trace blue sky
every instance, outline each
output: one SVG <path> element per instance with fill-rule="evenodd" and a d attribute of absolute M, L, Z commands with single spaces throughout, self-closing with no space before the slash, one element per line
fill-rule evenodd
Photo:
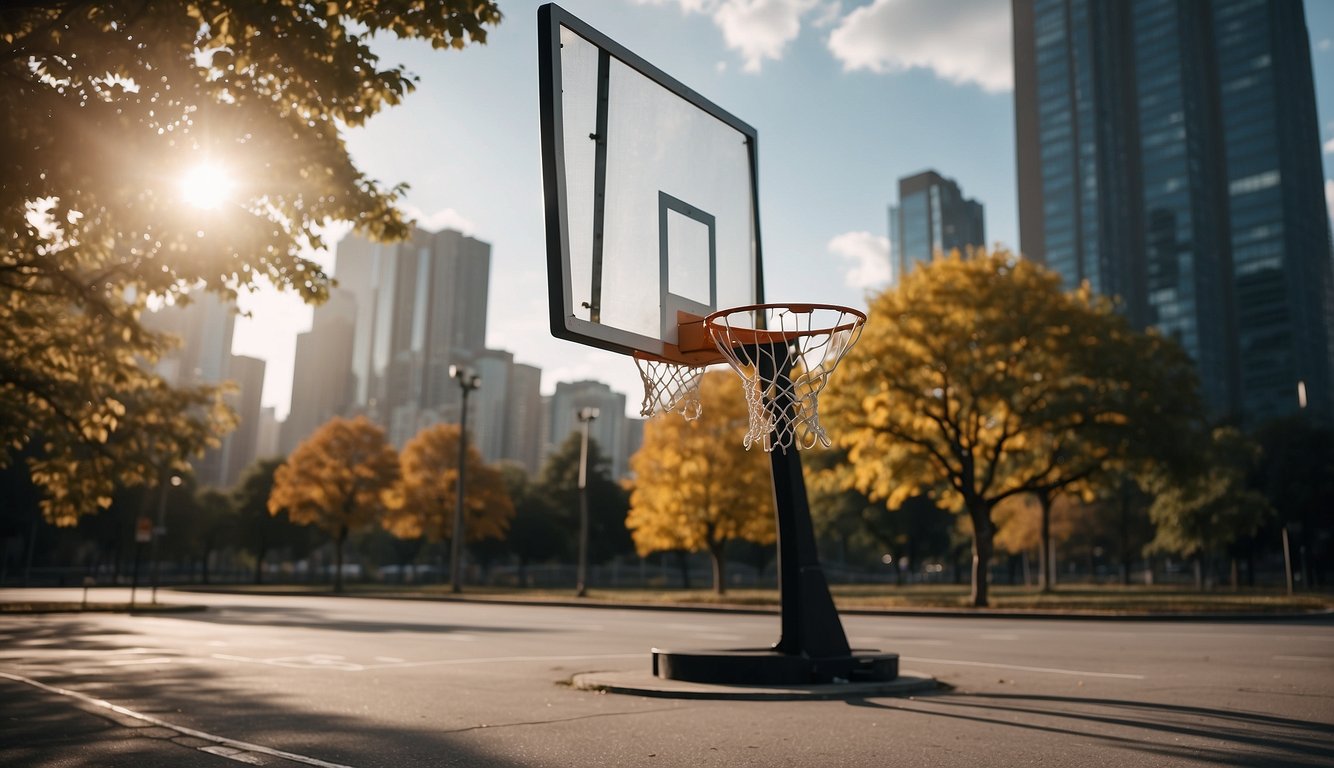
<path fill-rule="evenodd" d="M 759 136 L 760 209 L 767 298 L 772 301 L 819 301 L 864 306 L 866 294 L 887 280 L 887 207 L 896 197 L 897 178 L 930 168 L 956 180 L 966 194 L 985 205 L 987 240 L 1014 249 L 1018 248 L 1009 0 L 566 0 L 560 5 L 755 127 Z M 401 62 L 421 77 L 416 93 L 347 136 L 350 151 L 364 172 L 386 183 L 408 182 L 406 202 L 428 229 L 455 227 L 493 245 L 487 344 L 542 368 L 544 392 L 560 381 L 596 378 L 627 394 L 634 412 L 642 392 L 632 360 L 551 338 L 548 325 L 538 118 L 536 0 L 499 0 L 505 19 L 489 33 L 488 44 L 449 52 L 387 38 L 375 47 L 385 62 Z M 288 411 L 295 335 L 309 328 L 311 311 L 294 298 L 266 291 L 245 300 L 254 317 L 238 321 L 233 352 L 268 360 L 264 404 Z M 1306 0 L 1316 78 L 1325 176 L 1334 180 L 1334 1 Z M 1334 199 L 1334 181 L 1326 181 L 1327 198 Z M 315 257 L 332 266 L 331 253 Z"/>

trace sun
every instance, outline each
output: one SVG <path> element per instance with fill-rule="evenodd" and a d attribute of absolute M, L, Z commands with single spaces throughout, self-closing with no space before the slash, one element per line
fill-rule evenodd
<path fill-rule="evenodd" d="M 235 187 L 235 181 L 224 167 L 214 162 L 206 162 L 195 166 L 188 170 L 182 178 L 180 184 L 181 191 L 186 201 L 192 206 L 207 210 L 217 209 L 229 199 Z"/>

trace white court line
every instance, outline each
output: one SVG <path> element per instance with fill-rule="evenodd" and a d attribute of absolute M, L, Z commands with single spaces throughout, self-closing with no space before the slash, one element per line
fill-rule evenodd
<path fill-rule="evenodd" d="M 36 680 L 0 671 L 0 677 L 26 684 L 51 693 L 69 697 L 88 705 L 107 710 L 154 725 L 170 729 L 184 735 L 190 736 L 248 752 L 254 752 L 309 765 L 318 766 L 322 768 L 352 768 L 351 766 L 325 761 L 315 758 L 229 738 L 181 726 L 98 699 L 93 698 L 79 692 L 51 686 Z"/>
<path fill-rule="evenodd" d="M 900 660 L 904 661 L 992 668 L 1087 677 L 1143 680 L 1146 676 L 1137 674 L 1110 673 L 1017 665 L 960 660 L 914 657 L 905 657 Z"/>
<path fill-rule="evenodd" d="M 1277 655 L 1272 657 L 1274 660 L 1308 662 L 1328 662 L 1332 660 L 1328 657 L 1320 657 L 1291 655 Z"/>
<path fill-rule="evenodd" d="M 269 659 L 223 654 L 212 654 L 213 659 L 303 669 L 327 669 L 347 672 L 432 666 L 476 665 L 494 663 L 544 662 L 642 658 L 647 654 L 642 653 L 553 656 L 520 656 L 444 659 L 409 662 L 370 664 L 365 665 L 339 661 L 342 657 L 282 657 Z"/>

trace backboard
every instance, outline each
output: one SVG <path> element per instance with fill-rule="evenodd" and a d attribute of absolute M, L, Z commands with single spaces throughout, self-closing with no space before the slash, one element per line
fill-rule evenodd
<path fill-rule="evenodd" d="M 758 219 L 755 130 L 561 8 L 548 3 L 539 9 L 539 75 L 551 330 L 556 337 L 621 353 L 684 362 L 719 358 L 710 351 L 694 356 L 678 349 L 678 323 L 682 317 L 700 318 L 719 309 L 763 302 Z"/>

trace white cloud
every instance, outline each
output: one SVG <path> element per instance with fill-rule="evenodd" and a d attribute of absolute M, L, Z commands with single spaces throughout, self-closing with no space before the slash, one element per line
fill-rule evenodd
<path fill-rule="evenodd" d="M 848 286 L 865 290 L 880 288 L 887 284 L 890 278 L 889 245 L 888 238 L 863 231 L 843 233 L 831 239 L 827 245 L 827 249 L 848 263 L 844 277 Z"/>
<path fill-rule="evenodd" d="M 1324 143 L 1323 148 L 1324 153 L 1329 154 L 1334 154 L 1334 138 L 1331 138 Z"/>
<path fill-rule="evenodd" d="M 1324 38 L 1319 41 L 1316 46 L 1318 50 L 1323 52 L 1330 50 L 1333 44 L 1330 38 Z"/>
<path fill-rule="evenodd" d="M 451 208 L 446 208 L 429 215 L 410 205 L 403 205 L 402 208 L 414 219 L 419 227 L 431 232 L 437 232 L 444 229 L 452 229 L 471 236 L 476 230 L 475 224 L 461 213 Z"/>
<path fill-rule="evenodd" d="M 973 83 L 990 92 L 1005 92 L 1013 87 L 1010 4 L 1007 0 L 876 0 L 871 4 L 857 9 L 847 15 L 829 37 L 828 46 L 847 71 L 863 69 L 877 73 L 893 73 L 915 68 L 925 68 L 951 83 Z"/>
<path fill-rule="evenodd" d="M 830 4 L 815 0 L 634 0 L 642 4 L 660 5 L 675 2 L 684 13 L 698 13 L 710 16 L 723 34 L 726 45 L 741 54 L 746 72 L 759 73 L 764 61 L 781 59 L 788 44 L 800 34 L 802 17 L 818 7 L 822 10 L 819 21 L 828 17 Z"/>
<path fill-rule="evenodd" d="M 1325 179 L 1325 195 L 1328 213 L 1331 219 L 1334 219 L 1334 180 Z"/>
<path fill-rule="evenodd" d="M 780 60 L 787 45 L 798 36 L 801 28 L 801 17 L 816 6 L 816 0 L 727 0 L 719 5 L 712 15 L 715 23 L 722 29 L 727 46 L 740 52 L 745 61 L 744 68 L 747 72 L 758 73 L 765 59 Z"/>

